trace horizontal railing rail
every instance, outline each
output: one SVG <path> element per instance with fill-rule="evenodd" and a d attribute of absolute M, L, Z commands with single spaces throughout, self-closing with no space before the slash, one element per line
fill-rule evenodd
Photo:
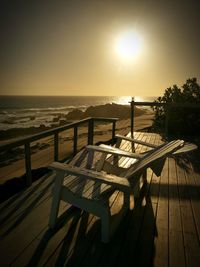
<path fill-rule="evenodd" d="M 180 107 L 191 107 L 198 108 L 200 107 L 200 103 L 192 103 L 186 102 L 182 103 L 178 102 L 174 103 L 176 102 L 166 103 L 150 102 L 141 102 L 131 101 L 133 102 L 135 106 L 152 106 L 150 107 L 157 106 L 173 106 L 177 107 L 175 106 Z"/>
<path fill-rule="evenodd" d="M 85 119 L 65 125 L 61 126 L 29 136 L 12 141 L 8 143 L 2 144 L 0 146 L 0 152 L 3 152 L 20 146 L 24 146 L 25 163 L 26 175 L 26 183 L 29 187 L 32 183 L 32 176 L 31 171 L 32 173 L 31 164 L 31 143 L 33 142 L 49 136 L 54 136 L 54 160 L 58 162 L 59 156 L 59 133 L 69 129 L 74 129 L 73 144 L 73 154 L 74 156 L 77 152 L 78 130 L 78 129 L 81 125 L 86 124 L 88 125 L 88 137 L 87 144 L 93 144 L 94 134 L 94 126 L 95 122 L 101 122 L 112 123 L 112 144 L 114 141 L 116 127 L 116 123 L 118 120 L 118 118 L 112 118 L 94 117 L 90 117 Z"/>
<path fill-rule="evenodd" d="M 49 130 L 44 131 L 40 133 L 35 134 L 22 138 L 20 138 L 15 141 L 10 142 L 5 144 L 0 144 L 0 152 L 4 151 L 8 149 L 23 145 L 26 143 L 34 142 L 35 141 L 63 131 L 69 129 L 76 127 L 78 127 L 81 125 L 90 121 L 100 121 L 105 122 L 116 123 L 118 119 L 119 118 L 112 118 L 91 117 L 75 122 L 62 126 L 57 127 Z"/>

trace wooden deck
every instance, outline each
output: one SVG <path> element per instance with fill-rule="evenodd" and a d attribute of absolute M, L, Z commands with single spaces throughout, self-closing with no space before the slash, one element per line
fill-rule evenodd
<path fill-rule="evenodd" d="M 200 158 L 197 151 L 189 155 L 175 160 L 171 158 L 167 159 L 161 177 L 156 177 L 149 169 L 148 174 L 148 185 L 141 193 L 140 197 L 132 210 L 127 213 L 110 243 L 105 245 L 100 240 L 100 224 L 99 219 L 92 215 L 83 212 L 62 202 L 59 214 L 63 214 L 59 224 L 53 232 L 47 228 L 52 197 L 51 193 L 54 180 L 53 176 L 48 175 L 36 182 L 28 189 L 5 202 L 0 207 L 0 258 L 1 266 L 109 266 L 154 266 L 163 267 L 174 266 L 189 267 L 200 266 L 200 173 L 199 166 Z M 156 144 L 161 143 L 160 135 L 136 132 L 136 138 Z M 117 191 L 111 196 L 112 208 L 116 212 L 122 201 L 122 194 Z M 128 150 L 131 146 L 125 141 L 122 146 Z M 122 164 L 127 165 L 128 161 L 122 158 Z M 138 145 L 137 152 L 142 151 L 142 146 Z"/>

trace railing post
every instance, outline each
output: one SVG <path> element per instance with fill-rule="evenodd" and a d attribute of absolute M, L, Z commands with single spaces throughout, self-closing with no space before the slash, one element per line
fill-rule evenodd
<path fill-rule="evenodd" d="M 88 145 L 93 145 L 93 141 L 94 129 L 94 121 L 92 117 L 88 122 Z"/>
<path fill-rule="evenodd" d="M 78 128 L 76 125 L 74 128 L 74 136 L 73 149 L 73 154 L 75 155 L 77 152 L 77 135 L 78 137 L 77 132 Z"/>
<path fill-rule="evenodd" d="M 116 125 L 116 121 L 113 121 L 112 130 L 112 145 L 114 145 L 115 137 Z"/>
<path fill-rule="evenodd" d="M 31 186 L 32 182 L 32 178 L 31 165 L 31 152 L 30 143 L 25 143 L 25 160 L 26 176 L 26 184 L 27 186 Z"/>
<path fill-rule="evenodd" d="M 134 97 L 132 97 L 132 101 L 130 102 L 131 104 L 131 137 L 135 136 L 134 135 Z"/>
<path fill-rule="evenodd" d="M 169 136 L 168 135 L 169 120 L 169 104 L 168 104 L 164 107 L 166 108 L 165 113 L 166 114 L 165 121 L 165 137 Z"/>
<path fill-rule="evenodd" d="M 58 161 L 58 144 L 59 138 L 58 133 L 55 133 L 54 136 L 54 161 Z"/>

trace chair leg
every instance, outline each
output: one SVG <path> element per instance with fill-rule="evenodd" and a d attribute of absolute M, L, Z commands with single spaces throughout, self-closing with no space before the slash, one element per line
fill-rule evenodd
<path fill-rule="evenodd" d="M 141 187 L 144 188 L 144 186 L 148 185 L 147 184 L 147 170 L 145 170 L 142 174 L 142 175 L 136 184 L 134 188 L 134 198 L 138 198 L 140 193 Z M 142 182 L 142 187 L 141 184 L 141 180 Z"/>
<path fill-rule="evenodd" d="M 130 210 L 130 194 L 128 193 L 123 192 L 125 193 L 123 193 L 124 201 L 123 203 L 124 207 L 128 207 Z"/>
<path fill-rule="evenodd" d="M 53 191 L 52 205 L 51 208 L 49 220 L 49 227 L 53 229 L 56 223 L 57 218 L 59 209 L 60 199 L 62 187 L 63 181 L 65 176 L 63 172 L 57 172 L 58 175 L 55 178 L 55 183 Z"/>
<path fill-rule="evenodd" d="M 144 187 L 147 183 L 147 170 L 145 170 L 142 176 L 143 184 Z"/>
<path fill-rule="evenodd" d="M 101 239 L 103 243 L 108 243 L 110 240 L 110 230 L 111 216 L 110 212 L 109 207 L 102 213 L 101 220 Z"/>
<path fill-rule="evenodd" d="M 140 180 L 139 178 L 134 188 L 134 198 L 138 198 L 140 193 Z"/>

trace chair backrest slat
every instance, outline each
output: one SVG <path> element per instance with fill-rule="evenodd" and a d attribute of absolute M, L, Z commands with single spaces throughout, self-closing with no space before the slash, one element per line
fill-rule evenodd
<path fill-rule="evenodd" d="M 154 149 L 148 153 L 140 160 L 131 167 L 128 170 L 125 174 L 125 177 L 129 179 L 137 173 L 142 171 L 146 169 L 154 163 L 157 162 L 159 163 L 160 160 L 167 157 L 169 155 L 170 155 L 178 149 L 182 147 L 184 145 L 184 141 L 182 140 L 175 140 L 164 144 L 163 146 L 159 146 L 158 148 Z"/>

